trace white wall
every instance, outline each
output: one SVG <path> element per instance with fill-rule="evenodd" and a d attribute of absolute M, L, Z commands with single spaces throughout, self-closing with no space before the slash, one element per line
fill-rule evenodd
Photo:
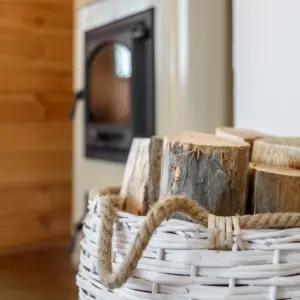
<path fill-rule="evenodd" d="M 300 135 L 300 7 L 300 0 L 235 0 L 233 10 L 234 29 L 233 27 L 234 51 L 233 57 L 234 63 L 234 119 L 236 127 L 249 127 L 281 135 Z"/>

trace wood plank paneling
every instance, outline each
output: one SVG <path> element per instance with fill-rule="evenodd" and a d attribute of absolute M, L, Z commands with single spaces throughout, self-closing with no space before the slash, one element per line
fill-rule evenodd
<path fill-rule="evenodd" d="M 43 35 L 39 36 L 26 34 L 21 36 L 20 33 L 15 32 L 9 33 L 10 32 L 1 34 L 0 61 L 1 67 L 4 68 L 23 70 L 27 71 L 29 69 L 38 70 L 61 71 L 70 71 L 72 63 L 72 55 L 70 55 L 72 48 L 72 37 L 48 36 Z"/>
<path fill-rule="evenodd" d="M 69 38 L 70 36 L 70 32 L 73 27 L 73 22 L 72 15 L 70 18 L 70 11 L 72 11 L 72 4 L 70 0 L 66 1 L 60 1 L 54 2 L 54 0 L 47 1 L 43 0 L 38 2 L 37 0 L 29 1 L 16 0 L 8 1 L 2 1 L 0 3 L 0 34 L 3 34 L 8 31 L 12 33 L 35 35 L 40 37 L 45 36 L 61 36 Z"/>
<path fill-rule="evenodd" d="M 65 244 L 59 244 L 53 249 L 45 249 L 42 247 L 37 251 L 30 251 L 27 253 L 14 253 L 14 255 L 0 257 L 0 299 L 7 300 L 73 300 L 78 299 L 78 289 L 76 286 L 76 272 L 70 264 L 68 250 Z"/>
<path fill-rule="evenodd" d="M 35 243 L 43 243 L 47 241 L 56 240 L 58 236 L 69 236 L 69 227 L 70 209 L 58 210 L 40 214 L 32 212 L 5 215 L 0 217 L 1 246 L 1 248 L 6 249 L 11 246 L 16 247 L 20 247 L 24 245 L 31 245 Z"/>
<path fill-rule="evenodd" d="M 15 248 L 47 243 L 69 237 L 71 205 L 72 143 L 72 125 L 68 118 L 69 111 L 72 103 L 72 72 L 73 0 L 1 0 L 0 6 L 0 137 L 0 247 L 0 251 Z"/>
<path fill-rule="evenodd" d="M 70 199 L 71 195 L 71 183 L 63 183 L 53 184 L 38 184 L 26 186 L 17 185 L 9 187 L 0 187 L 0 192 L 1 198 L 10 199 L 10 201 L 4 201 L 1 204 L 0 217 L 6 215 L 17 214 L 21 212 L 24 214 L 30 213 L 43 214 L 48 214 L 49 212 L 62 209 L 63 210 L 70 209 L 70 202 L 65 200 Z"/>
<path fill-rule="evenodd" d="M 7 186 L 14 186 L 18 185 L 22 186 L 27 185 L 31 185 L 47 183 L 51 183 L 70 182 L 71 178 L 72 161 L 71 150 L 65 151 L 46 151 L 48 152 L 40 151 L 21 152 L 1 153 L 0 156 L 0 187 Z"/>
<path fill-rule="evenodd" d="M 71 122 L 45 122 L 40 124 L 36 123 L 8 123 L 5 125 L 0 125 L 0 156 L 3 153 L 18 153 L 23 152 L 46 151 L 71 151 L 72 136 L 71 127 L 72 126 Z"/>
<path fill-rule="evenodd" d="M 0 111 L 0 125 L 4 122 L 26 122 L 49 121 L 69 121 L 70 104 L 73 98 L 70 92 L 61 93 L 45 92 L 41 93 L 19 92 L 20 93 L 12 92 L 2 92 L 0 95 L 0 105 L 2 109 Z"/>
<path fill-rule="evenodd" d="M 50 92 L 54 91 L 69 92 L 71 93 L 72 87 L 72 71 L 35 70 L 30 68 L 24 70 L 20 65 L 20 68 L 11 68 L 5 67 L 1 68 L 0 77 L 0 92 L 12 92 L 16 91 L 29 92 Z"/>

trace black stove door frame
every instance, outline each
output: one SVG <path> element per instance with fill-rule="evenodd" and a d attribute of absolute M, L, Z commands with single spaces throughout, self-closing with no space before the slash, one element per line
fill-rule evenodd
<path fill-rule="evenodd" d="M 83 99 L 85 102 L 85 152 L 87 158 L 93 158 L 119 162 L 125 162 L 129 153 L 131 141 L 133 137 L 149 137 L 155 134 L 155 83 L 154 74 L 155 70 L 154 53 L 154 8 L 128 17 L 87 32 L 85 36 L 85 55 L 86 59 L 85 72 L 85 87 L 83 95 Z M 128 126 L 124 126 L 109 124 L 93 123 L 89 101 L 89 69 L 95 55 L 106 45 L 116 43 L 121 44 L 127 47 L 131 51 L 132 63 L 131 86 L 130 114 Z M 101 147 L 89 142 L 88 134 L 92 131 L 102 130 L 107 131 L 107 134 L 122 133 L 127 137 L 127 142 L 120 147 L 116 144 L 109 144 Z"/>

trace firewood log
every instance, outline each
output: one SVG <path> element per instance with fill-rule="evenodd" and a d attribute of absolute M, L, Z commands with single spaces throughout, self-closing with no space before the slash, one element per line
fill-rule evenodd
<path fill-rule="evenodd" d="M 243 141 L 227 139 L 213 135 L 202 133 L 187 132 L 176 135 L 169 135 L 164 138 L 161 181 L 160 188 L 160 199 L 164 199 L 171 195 L 184 195 L 200 204 L 204 208 L 210 212 L 218 215 L 227 216 L 244 213 L 246 206 L 247 184 L 247 174 L 248 170 L 250 145 Z M 175 217 L 180 217 L 177 213 Z"/>
<path fill-rule="evenodd" d="M 147 210 L 149 210 L 154 203 L 158 200 L 159 196 L 160 182 L 161 166 L 161 162 L 163 142 L 163 138 L 156 136 L 152 136 L 151 139 L 149 150 L 149 174 L 147 190 L 148 195 Z"/>
<path fill-rule="evenodd" d="M 253 210 L 252 213 L 265 213 L 288 212 L 300 212 L 300 170 L 286 168 L 263 164 L 255 164 L 251 163 L 251 168 L 254 172 L 254 185 L 252 205 Z"/>
<path fill-rule="evenodd" d="M 125 168 L 123 180 L 121 188 L 120 195 L 123 198 L 125 198 L 124 209 L 127 212 L 138 215 L 144 215 L 146 211 L 147 195 L 147 187 L 149 172 L 149 152 L 150 138 L 135 138 L 133 141 Z"/>
<path fill-rule="evenodd" d="M 260 139 L 266 135 L 262 133 L 261 132 L 249 129 L 242 129 L 230 127 L 219 127 L 217 128 L 216 129 L 215 134 L 222 137 L 227 138 L 237 139 L 245 141 L 252 145 L 256 139 Z"/>
<path fill-rule="evenodd" d="M 291 138 L 273 137 L 265 137 L 265 138 L 254 141 L 251 160 L 254 163 L 261 163 L 279 166 L 282 167 L 288 167 L 293 168 L 300 169 L 300 137 Z"/>
<path fill-rule="evenodd" d="M 249 159 L 250 161 L 251 159 L 252 149 L 254 141 L 258 139 L 260 139 L 267 135 L 264 134 L 264 133 L 257 131 L 249 129 L 242 129 L 230 127 L 217 127 L 215 133 L 217 136 L 221 136 L 226 138 L 242 140 L 247 142 L 250 144 Z M 253 181 L 253 171 L 252 173 L 250 168 L 248 174 L 249 178 L 248 183 L 248 187 L 247 204 L 246 213 L 250 213 L 252 209 L 251 207 L 252 203 Z"/>

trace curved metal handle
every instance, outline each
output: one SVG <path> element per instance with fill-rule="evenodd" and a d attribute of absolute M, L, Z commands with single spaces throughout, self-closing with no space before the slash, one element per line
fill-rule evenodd
<path fill-rule="evenodd" d="M 69 114 L 69 118 L 72 120 L 74 116 L 76 108 L 77 102 L 84 99 L 84 91 L 82 90 L 80 90 L 75 93 L 73 102 L 71 108 L 71 110 Z"/>

